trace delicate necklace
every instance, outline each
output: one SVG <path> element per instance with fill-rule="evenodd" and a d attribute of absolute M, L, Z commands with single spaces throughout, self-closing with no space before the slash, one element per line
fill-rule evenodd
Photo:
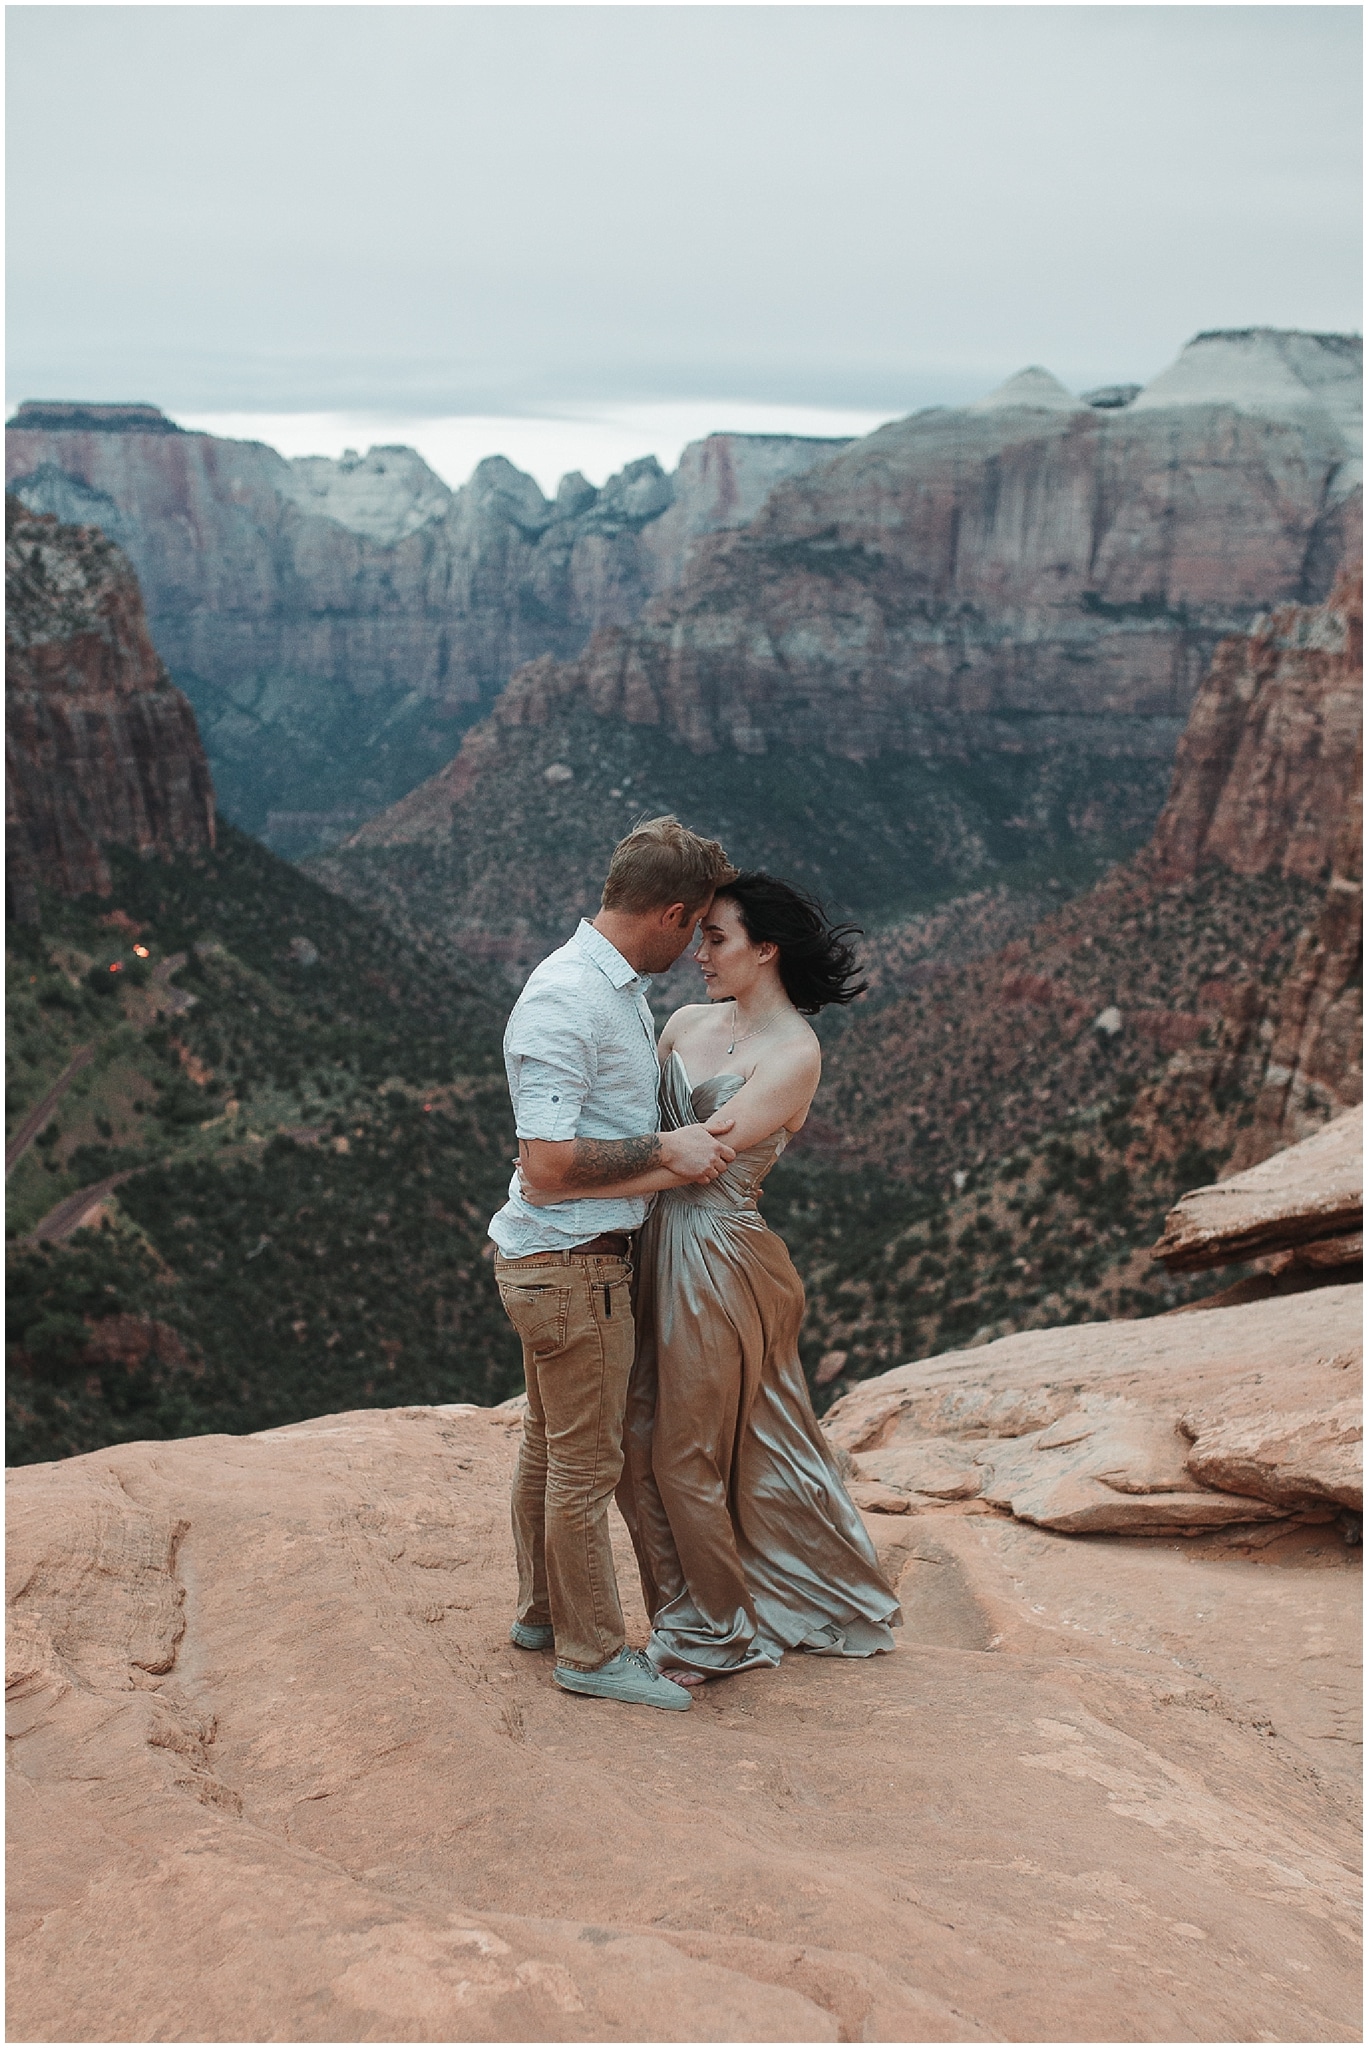
<path fill-rule="evenodd" d="M 735 1033 L 736 1012 L 735 999 L 733 999 L 733 1031 L 731 1041 L 727 1050 L 728 1056 L 732 1056 L 738 1044 L 743 1044 L 757 1036 L 762 1035 L 772 1027 L 776 1018 L 772 1017 L 765 1024 L 737 1037 Z"/>

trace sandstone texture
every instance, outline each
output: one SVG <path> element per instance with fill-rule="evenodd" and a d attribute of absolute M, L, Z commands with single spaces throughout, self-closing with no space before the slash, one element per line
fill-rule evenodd
<path fill-rule="evenodd" d="M 559 1694 L 545 1659 L 507 1644 L 514 1583 L 506 1504 L 516 1418 L 494 1411 L 421 1409 L 345 1414 L 259 1436 L 131 1445 L 9 1475 L 9 2032 L 25 2040 L 1346 2040 L 1357 2030 L 1353 1649 L 1358 1575 L 1334 1528 L 1277 1523 L 1188 1539 L 1070 1538 L 965 1504 L 867 1519 L 908 1616 L 897 1653 L 858 1665 L 806 1658 L 705 1688 L 688 1714 L 664 1716 Z M 634 1635 L 645 1633 L 620 1527 L 619 1564 Z M 978 1384 L 974 1354 L 947 1367 Z"/>
<path fill-rule="evenodd" d="M 1199 695 L 1178 753 L 1170 797 L 1149 851 L 1158 880 L 1188 886 L 1214 865 L 1239 874 L 1273 873 L 1319 881 L 1325 892 L 1286 970 L 1273 985 L 1246 973 L 1222 994 L 1219 1024 L 1203 1045 L 1181 1049 L 1142 1111 L 1157 1126 L 1206 1120 L 1214 1144 L 1239 1170 L 1303 1138 L 1362 1098 L 1362 568 L 1357 562 L 1342 572 L 1326 605 L 1285 608 L 1221 647 Z M 1221 1132 L 1221 1100 L 1250 1101 L 1252 1112 L 1227 1139 Z"/>
<path fill-rule="evenodd" d="M 11 906 L 23 919 L 34 916 L 37 882 L 64 894 L 107 893 L 111 882 L 103 847 L 113 844 L 164 854 L 214 845 L 214 792 L 192 709 L 168 676 L 149 638 L 137 581 L 125 556 L 99 532 L 31 514 L 11 498 L 6 505 L 6 732 L 8 889 Z"/>
<path fill-rule="evenodd" d="M 902 1492 L 923 1513 L 970 1501 L 1064 1533 L 1192 1531 L 1297 1516 L 1319 1520 L 1339 1505 L 1362 1509 L 1362 1287 L 1346 1284 L 1243 1305 L 1143 1320 L 1024 1332 L 981 1347 L 909 1364 L 859 1385 L 831 1408 L 824 1426 L 852 1458 L 853 1477 Z"/>
<path fill-rule="evenodd" d="M 150 407 L 24 406 L 8 425 L 8 485 L 31 508 L 99 527 L 128 551 L 143 586 L 153 642 L 194 703 L 230 814 L 287 853 L 401 794 L 453 751 L 462 728 L 523 663 L 546 652 L 572 657 L 598 626 L 631 622 L 651 596 L 676 580 L 694 538 L 750 518 L 773 484 L 839 452 L 846 443 L 799 437 L 717 435 L 688 449 L 673 477 L 648 456 L 598 488 L 570 475 L 553 501 L 502 456 L 486 460 L 453 492 L 408 448 L 287 460 L 265 445 L 181 431 Z"/>
<path fill-rule="evenodd" d="M 1320 881 L 1329 867 L 1345 817 L 1355 800 L 1361 778 L 1362 702 L 1362 566 L 1359 562 L 1342 572 L 1324 605 L 1287 605 L 1256 621 L 1249 632 L 1222 642 L 1198 693 L 1175 759 L 1173 791 L 1151 842 L 1155 864 L 1166 879 L 1190 876 L 1210 860 L 1243 875 L 1276 871 Z"/>
<path fill-rule="evenodd" d="M 1315 1130 L 1329 1116 L 1362 1098 L 1362 789 L 1356 785 L 1344 805 L 1332 851 L 1331 873 L 1319 913 L 1303 935 L 1293 962 L 1265 1016 L 1258 1018 L 1259 1038 L 1266 1038 L 1267 1056 L 1250 1126 L 1238 1138 L 1231 1163 L 1238 1169 Z"/>
<path fill-rule="evenodd" d="M 1233 403 L 1246 413 L 1274 418 L 1296 417 L 1299 412 L 1328 412 L 1344 435 L 1351 475 L 1362 456 L 1361 353 L 1356 336 L 1330 336 L 1283 329 L 1212 330 L 1196 336 L 1173 364 L 1133 396 L 1137 412 L 1188 404 Z"/>
<path fill-rule="evenodd" d="M 1356 1237 L 1360 1258 L 1363 1212 L 1363 1119 L 1361 1107 L 1338 1118 L 1315 1135 L 1230 1178 L 1186 1193 L 1169 1215 L 1153 1255 L 1174 1271 L 1198 1270 L 1291 1251 L 1301 1259 L 1323 1245 L 1328 1264 L 1341 1263 Z"/>

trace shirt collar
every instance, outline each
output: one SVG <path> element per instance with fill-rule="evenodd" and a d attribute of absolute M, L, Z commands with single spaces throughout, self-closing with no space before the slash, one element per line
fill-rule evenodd
<path fill-rule="evenodd" d="M 614 988 L 639 994 L 650 986 L 652 977 L 638 973 L 613 945 L 586 919 L 582 919 L 574 936 L 579 949 L 605 976 Z"/>

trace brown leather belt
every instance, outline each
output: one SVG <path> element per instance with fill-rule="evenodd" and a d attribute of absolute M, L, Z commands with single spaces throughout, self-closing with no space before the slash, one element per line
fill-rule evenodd
<path fill-rule="evenodd" d="M 625 1233 L 605 1233 L 593 1239 L 569 1248 L 570 1256 L 592 1255 L 597 1256 L 611 1256 L 625 1259 L 630 1253 L 632 1240 L 630 1235 Z"/>

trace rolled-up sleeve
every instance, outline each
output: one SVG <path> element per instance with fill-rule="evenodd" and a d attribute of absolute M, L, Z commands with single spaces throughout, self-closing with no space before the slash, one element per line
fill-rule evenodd
<path fill-rule="evenodd" d="M 516 1133 L 519 1138 L 559 1142 L 575 1137 L 582 1106 L 597 1077 L 597 1051 L 583 1008 L 568 993 L 547 991 L 517 1006 L 505 1039 L 505 1054 L 515 1086 Z"/>

